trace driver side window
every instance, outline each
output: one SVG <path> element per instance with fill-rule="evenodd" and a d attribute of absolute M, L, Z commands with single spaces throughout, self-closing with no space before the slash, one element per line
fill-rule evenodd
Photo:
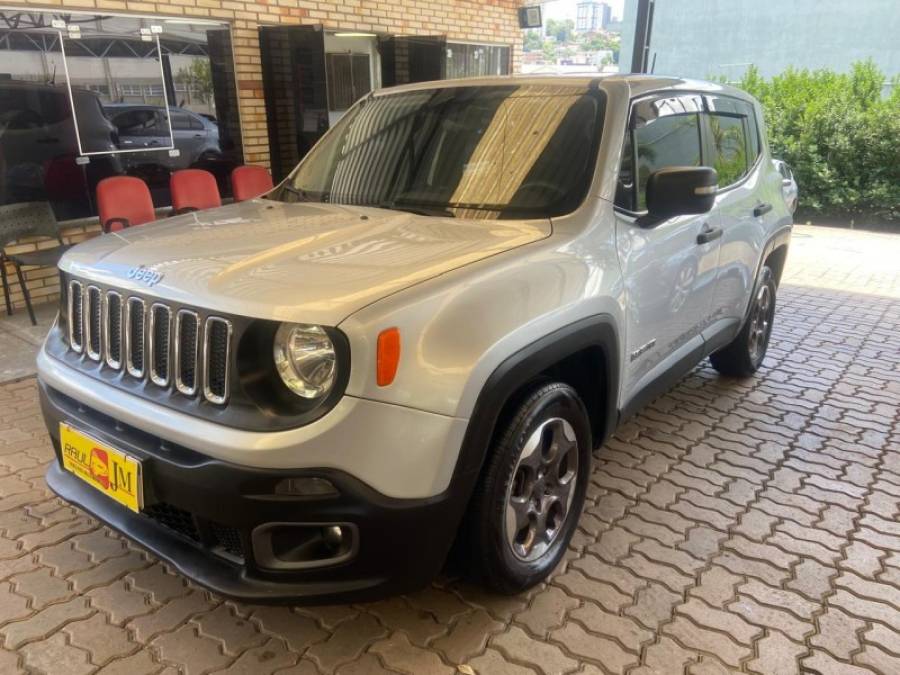
<path fill-rule="evenodd" d="M 617 188 L 616 205 L 628 211 L 638 212 L 646 210 L 646 187 L 650 174 L 662 168 L 676 166 L 700 166 L 702 162 L 700 120 L 702 101 L 698 96 L 686 96 L 641 100 L 632 106 L 631 121 L 623 149 L 623 156 Z"/>

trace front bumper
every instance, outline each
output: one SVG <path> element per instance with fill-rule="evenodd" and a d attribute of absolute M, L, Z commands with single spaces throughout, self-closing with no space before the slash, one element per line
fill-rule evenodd
<path fill-rule="evenodd" d="M 414 590 L 427 584 L 440 570 L 454 537 L 472 486 L 466 476 L 455 476 L 449 488 L 438 496 L 419 499 L 398 499 L 384 496 L 348 474 L 335 469 L 279 469 L 246 467 L 212 458 L 126 424 L 86 406 L 41 381 L 40 388 L 42 410 L 58 456 L 47 472 L 47 483 L 62 498 L 77 505 L 176 567 L 186 576 L 220 594 L 248 601 L 317 604 L 339 601 L 361 601 Z M 141 514 L 132 512 L 61 468 L 59 457 L 59 425 L 63 421 L 143 462 L 145 508 Z M 265 523 L 316 525 L 350 523 L 357 540 L 348 560 L 309 569 L 276 570 L 262 564 L 251 533 Z M 287 477 L 320 477 L 332 482 L 339 494 L 331 497 L 287 496 L 274 494 L 274 485 Z"/>

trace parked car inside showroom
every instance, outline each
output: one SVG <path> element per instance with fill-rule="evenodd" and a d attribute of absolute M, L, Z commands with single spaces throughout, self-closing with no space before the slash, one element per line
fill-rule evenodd
<path fill-rule="evenodd" d="M 83 152 L 110 152 L 115 150 L 115 129 L 105 116 L 98 94 L 78 87 L 72 89 L 72 100 L 66 86 L 9 79 L 0 81 L 0 204 L 34 201 L 51 201 L 60 220 L 90 215 L 90 198 L 99 181 L 122 170 L 117 157 L 110 155 L 95 157 L 89 163 L 79 166 L 75 160 Z M 71 100 L 75 103 L 81 147 L 77 138 Z"/>
<path fill-rule="evenodd" d="M 38 357 L 41 405 L 58 454 L 46 477 L 52 489 L 211 589 L 242 600 L 314 603 L 370 599 L 420 588 L 437 575 L 453 546 L 472 576 L 496 591 L 516 593 L 544 580 L 561 560 L 582 513 L 593 454 L 620 423 L 706 358 L 725 376 L 752 377 L 764 363 L 792 222 L 766 139 L 760 107 L 749 95 L 723 85 L 668 77 L 617 75 L 602 77 L 502 77 L 414 84 L 370 93 L 347 112 L 282 183 L 261 198 L 101 236 L 74 248 L 61 260 L 61 312 Z"/>
<path fill-rule="evenodd" d="M 202 168 L 214 174 L 222 191 L 227 192 L 228 178 L 236 164 L 233 158 L 222 152 L 218 124 L 208 117 L 180 107 L 170 106 L 168 111 L 162 106 L 127 103 L 109 103 L 104 105 L 105 113 L 115 127 L 118 150 L 144 150 L 138 153 L 123 152 L 120 156 L 125 173 L 141 178 L 155 191 L 167 191 L 171 172 L 187 168 Z M 173 146 L 179 152 L 174 157 L 167 150 Z M 160 201 L 169 199 L 164 195 Z"/>

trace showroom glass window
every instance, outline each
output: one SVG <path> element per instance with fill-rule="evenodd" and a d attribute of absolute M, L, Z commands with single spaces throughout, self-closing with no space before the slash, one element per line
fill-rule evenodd
<path fill-rule="evenodd" d="M 460 43 L 447 43 L 446 75 L 448 79 L 468 77 L 499 75 L 509 74 L 509 47 L 492 45 Z"/>
<path fill-rule="evenodd" d="M 219 22 L 86 13 L 0 9 L 0 204 L 28 201 L 49 201 L 60 221 L 96 215 L 94 196 L 97 183 L 107 176 L 128 174 L 147 182 L 157 208 L 170 205 L 168 182 L 171 171 L 191 167 L 208 169 L 217 176 L 222 192 L 228 195 L 230 169 L 243 161 L 229 25 Z"/>

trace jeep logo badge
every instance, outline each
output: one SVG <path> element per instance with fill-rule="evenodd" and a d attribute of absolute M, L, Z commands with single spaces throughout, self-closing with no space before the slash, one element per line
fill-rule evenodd
<path fill-rule="evenodd" d="M 142 265 L 138 267 L 130 269 L 127 274 L 128 278 L 144 284 L 151 288 L 162 280 L 163 274 Z"/>

